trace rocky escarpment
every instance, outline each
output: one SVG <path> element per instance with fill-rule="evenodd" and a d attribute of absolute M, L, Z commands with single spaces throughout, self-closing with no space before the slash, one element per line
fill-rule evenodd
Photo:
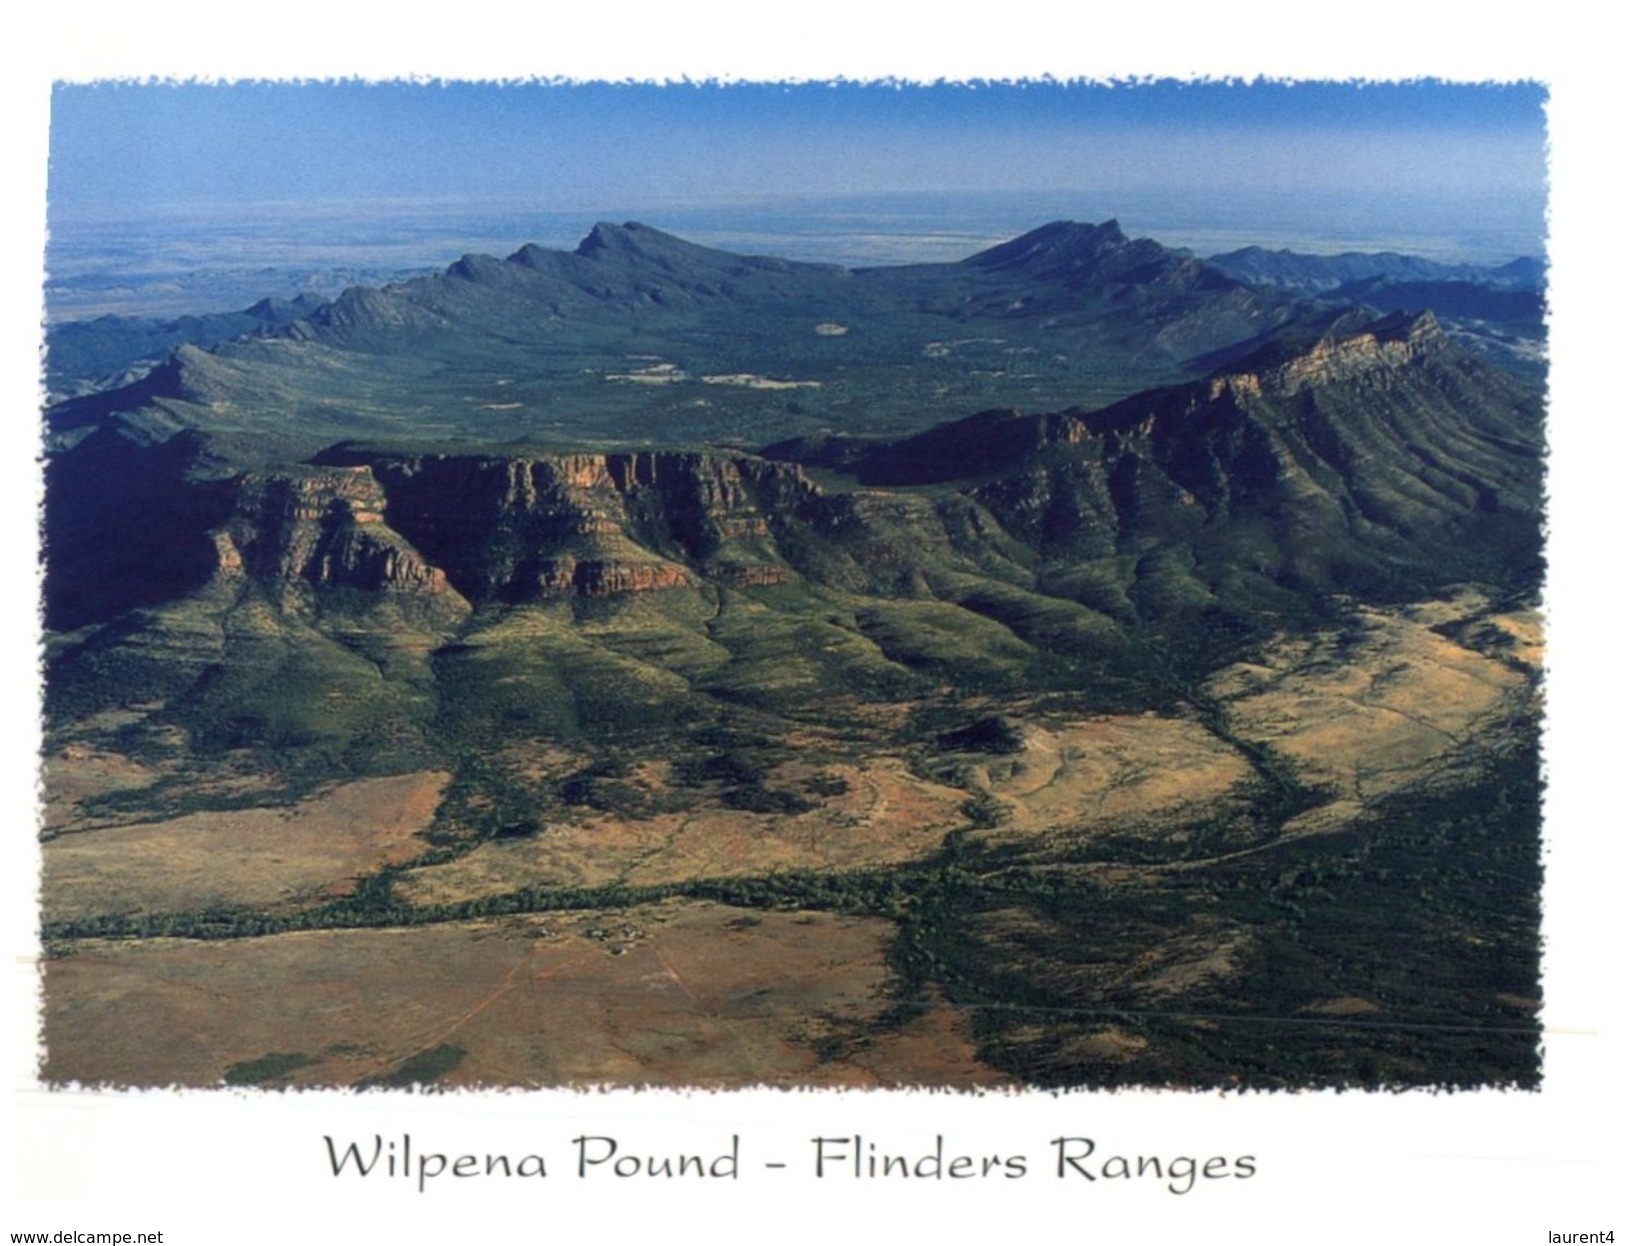
<path fill-rule="evenodd" d="M 794 522 L 819 496 L 800 468 L 748 456 L 695 452 L 586 453 L 515 456 L 463 454 L 401 456 L 336 449 L 321 457 L 329 469 L 362 469 L 381 486 L 387 521 L 447 575 L 451 583 L 472 600 L 518 601 L 561 594 L 590 596 L 691 587 L 705 582 L 756 586 L 784 582 L 795 574 L 775 539 L 773 526 Z"/>
<path fill-rule="evenodd" d="M 1453 344 L 1431 314 L 1340 322 L 1312 340 L 1277 340 L 1200 381 L 1153 390 L 1098 410 L 1036 414 L 991 410 L 889 444 L 838 438 L 785 443 L 772 452 L 852 473 L 866 484 L 894 487 L 960 483 L 961 495 L 1050 565 L 1096 563 L 1090 583 L 1106 578 L 1127 589 L 1174 559 L 1191 604 L 1249 578 L 1310 595 L 1402 577 L 1499 575 L 1538 562 L 1542 474 L 1540 398 L 1534 390 Z"/>
<path fill-rule="evenodd" d="M 1451 344 L 1430 315 L 1392 318 L 1294 350 L 1272 348 L 1204 381 L 1160 390 L 1054 425 L 1047 450 L 1019 469 L 975 492 L 1013 531 L 1054 550 L 1139 553 L 1175 538 L 1238 566 L 1320 581 L 1331 567 L 1388 560 L 1412 566 L 1468 564 L 1480 552 L 1492 563 L 1537 557 L 1542 478 L 1539 396 Z"/>
<path fill-rule="evenodd" d="M 1309 388 L 1330 386 L 1342 382 L 1382 384 L 1412 364 L 1419 365 L 1437 354 L 1448 363 L 1454 349 L 1431 311 L 1412 316 L 1396 314 L 1354 330 L 1328 334 L 1304 348 L 1276 345 L 1244 361 L 1239 368 L 1214 377 L 1209 384 L 1210 397 L 1217 398 L 1227 387 L 1255 395 L 1267 393 L 1284 399 Z"/>
<path fill-rule="evenodd" d="M 1429 315 L 1345 323 L 1308 342 L 1277 341 L 1197 382 L 1149 391 L 1103 409 L 1034 414 L 990 410 L 893 443 L 836 438 L 779 445 L 763 456 L 720 451 L 402 453 L 341 444 L 303 465 L 227 476 L 196 468 L 208 439 L 194 433 L 137 452 L 98 433 L 52 469 L 77 473 L 73 493 L 61 489 L 51 523 L 58 550 L 76 532 L 105 546 L 58 565 L 47 591 L 85 616 L 113 617 L 95 602 L 136 600 L 89 590 L 81 565 L 133 571 L 155 543 L 116 533 L 116 499 L 74 516 L 110 472 L 114 497 L 168 519 L 164 548 L 208 552 L 208 577 L 268 585 L 286 601 L 323 603 L 327 589 L 379 595 L 447 617 L 476 605 L 807 581 L 868 594 L 921 596 L 968 575 L 1029 587 L 1044 584 L 1122 619 L 1221 600 L 1303 602 L 1350 590 L 1416 589 L 1447 579 L 1525 577 L 1538 565 L 1542 468 L 1539 395 L 1501 371 L 1456 348 Z M 794 459 L 846 472 L 865 488 L 822 490 Z M 134 454 L 162 471 L 138 497 L 119 470 Z M 166 593 L 199 571 L 192 556 L 163 583 Z M 1142 590 L 1159 577 L 1175 586 L 1149 606 Z"/>
<path fill-rule="evenodd" d="M 892 491 L 823 492 L 799 465 L 746 454 L 696 451 L 405 454 L 335 446 L 307 464 L 228 475 L 198 473 L 208 438 L 189 433 L 140 452 L 119 446 L 92 457 L 97 440 L 62 461 L 86 479 L 58 497 L 54 515 L 59 551 L 80 533 L 95 550 L 77 548 L 51 565 L 47 591 L 80 622 L 110 618 L 133 597 L 105 592 L 105 584 L 140 586 L 140 573 L 158 564 L 152 548 L 190 552 L 184 569 L 157 584 L 168 598 L 213 587 L 237 592 L 252 585 L 285 608 L 353 611 L 386 602 L 437 628 L 458 622 L 475 606 L 689 589 L 765 587 L 806 579 L 867 591 L 916 591 L 923 564 L 961 560 L 967 570 L 985 558 L 1020 562 L 1019 551 L 984 549 L 1004 538 L 985 510 L 961 497 L 930 498 Z M 72 523 L 75 507 L 93 500 L 89 468 L 113 472 L 117 454 L 128 468 L 88 520 Z M 162 533 L 114 521 L 121 500 L 162 521 Z M 83 568 L 117 569 L 84 584 Z"/>
<path fill-rule="evenodd" d="M 235 508 L 228 522 L 213 533 L 221 575 L 242 575 L 271 585 L 299 585 L 446 598 L 445 608 L 466 610 L 466 604 L 450 586 L 444 571 L 428 562 L 405 538 L 384 523 L 385 494 L 368 467 L 361 466 L 307 469 L 246 475 L 238 484 Z"/>

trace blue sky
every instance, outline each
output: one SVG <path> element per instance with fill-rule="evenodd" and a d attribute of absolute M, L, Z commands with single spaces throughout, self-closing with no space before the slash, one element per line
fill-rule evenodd
<path fill-rule="evenodd" d="M 485 194 L 531 196 L 540 208 L 634 197 L 638 202 L 719 200 L 741 195 L 870 193 L 893 190 L 1225 190 L 1320 192 L 1346 187 L 1405 195 L 1538 195 L 1543 181 L 1543 90 L 1536 85 L 1354 84 L 940 85 L 933 87 L 841 84 L 706 86 L 350 83 L 58 85 L 53 94 L 50 188 L 53 211 L 93 205 Z"/>

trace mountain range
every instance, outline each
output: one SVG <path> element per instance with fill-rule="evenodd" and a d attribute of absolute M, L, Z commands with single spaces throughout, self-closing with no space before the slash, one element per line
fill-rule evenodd
<path fill-rule="evenodd" d="M 780 824 L 846 826 L 842 794 L 862 778 L 899 807 L 805 876 L 753 854 L 659 876 L 693 902 L 723 894 L 712 870 L 743 870 L 726 903 L 823 906 L 897 923 L 890 963 L 908 990 L 964 1003 L 993 996 L 1076 1007 L 1103 987 L 1050 944 L 1029 971 L 1011 968 L 1012 920 L 1072 927 L 1105 862 L 1299 852 L 1296 827 L 1321 817 L 1335 857 L 1388 790 L 1373 771 L 1342 795 L 1307 778 L 1225 682 L 1302 659 L 1304 672 L 1389 670 L 1371 638 L 1418 603 L 1469 600 L 1437 635 L 1514 689 L 1529 678 L 1505 631 L 1538 589 L 1542 565 L 1543 395 L 1429 312 L 1293 296 L 1105 225 L 1057 222 L 957 263 L 855 270 L 714 252 L 641 225 L 597 226 L 573 253 L 523 247 L 505 259 L 468 255 L 439 275 L 343 295 L 245 339 L 183 346 L 141 378 L 52 406 L 45 514 L 49 753 L 110 759 L 154 777 L 73 798 L 94 827 L 167 826 L 245 806 L 302 807 L 339 781 L 436 772 L 451 782 L 416 856 L 392 861 L 319 902 L 221 900 L 200 917 L 136 894 L 47 923 L 59 941 L 471 920 L 477 903 L 612 910 L 680 893 L 573 891 L 541 868 L 584 826 L 615 838 L 745 822 L 772 843 Z M 1077 846 L 1078 809 L 1062 806 L 1009 842 L 997 827 L 1027 824 L 1025 774 L 1075 735 L 1070 774 L 1086 774 L 1090 736 L 1132 724 L 1199 736 L 1240 769 L 1207 805 L 1145 815 L 1137 840 Z M 1015 1016 L 978 1022 L 982 1061 L 1035 1080 L 1114 1079 L 1127 1066 L 1071 1048 L 1062 1022 L 1023 1032 Z M 1470 787 L 1508 756 L 1510 690 L 1438 755 L 1414 792 Z M 1250 903 L 1251 874 L 1211 902 L 1159 900 L 1161 880 L 1128 872 L 1146 886 L 1112 938 L 1147 920 L 1169 941 Z M 1210 1078 L 1226 1059 L 1161 1037 L 1135 1069 L 1153 1079 Z M 1426 1079 L 1472 1059 L 1444 1037 L 1438 1050 L 1382 1067 Z M 1531 1049 L 1512 1040 L 1481 1077 L 1524 1078 Z M 1309 1076 L 1354 1076 L 1362 1048 L 1324 1065 Z M 910 844 L 931 801 L 944 809 L 925 848 Z M 983 917 L 950 930 L 950 892 Z M 1471 911 L 1453 937 L 1480 939 L 1490 915 Z M 1441 658 L 1415 656 L 1418 686 Z"/>
<path fill-rule="evenodd" d="M 1209 257 L 1208 263 L 1231 277 L 1251 284 L 1280 286 L 1306 293 L 1325 293 L 1356 282 L 1380 279 L 1403 282 L 1454 282 L 1523 290 L 1540 290 L 1545 284 L 1545 270 L 1542 261 L 1525 255 L 1500 265 L 1446 263 L 1393 252 L 1350 252 L 1328 255 L 1298 253 L 1285 249 L 1269 249 L 1253 246 Z"/>
<path fill-rule="evenodd" d="M 751 441 L 820 428 L 917 428 L 941 412 L 966 414 L 997 401 L 1044 404 L 1116 397 L 1182 375 L 1188 360 L 1250 339 L 1292 317 L 1292 299 L 1254 289 L 1148 240 L 1131 240 L 1109 221 L 1097 226 L 1056 223 L 958 263 L 854 270 L 718 252 L 638 224 L 596 226 L 573 253 L 524 246 L 504 260 L 467 255 L 441 274 L 375 289 L 354 288 L 272 337 L 254 337 L 201 350 L 184 348 L 142 381 L 56 406 L 49 422 L 58 436 L 111 415 L 253 432 L 308 435 L 307 445 L 359 434 L 484 439 L 606 437 L 635 430 L 634 442 Z"/>

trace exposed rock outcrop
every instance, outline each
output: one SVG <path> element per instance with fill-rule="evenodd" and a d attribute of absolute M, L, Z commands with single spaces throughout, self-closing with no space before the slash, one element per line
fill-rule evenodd
<path fill-rule="evenodd" d="M 506 457 L 474 454 L 404 456 L 335 450 L 323 456 L 328 470 L 361 469 L 381 485 L 389 524 L 425 553 L 470 599 L 515 601 L 560 594 L 595 596 L 693 587 L 709 581 L 733 585 L 782 583 L 795 575 L 776 542 L 770 520 L 788 522 L 814 502 L 818 493 L 799 467 L 748 456 L 698 452 L 571 453 Z"/>
<path fill-rule="evenodd" d="M 250 474 L 240 482 L 237 507 L 226 530 L 216 534 L 224 572 L 236 571 L 266 581 L 302 581 L 312 585 L 435 595 L 450 591 L 444 572 L 426 561 L 411 544 L 384 523 L 384 493 L 367 467 L 314 469 L 301 473 Z"/>

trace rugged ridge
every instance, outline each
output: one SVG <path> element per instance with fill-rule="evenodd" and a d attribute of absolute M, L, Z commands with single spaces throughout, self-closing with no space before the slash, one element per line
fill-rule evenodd
<path fill-rule="evenodd" d="M 1236 368 L 1212 379 L 1209 390 L 1215 394 L 1225 386 L 1251 389 L 1285 399 L 1307 388 L 1376 378 L 1424 361 L 1432 353 L 1450 354 L 1452 347 L 1433 313 L 1425 311 L 1413 316 L 1395 314 L 1370 324 L 1324 335 L 1306 347 L 1290 347 L 1276 343 L 1241 361 Z"/>
<path fill-rule="evenodd" d="M 130 370 L 140 375 L 183 345 L 207 348 L 242 337 L 277 333 L 320 310 L 327 301 L 308 293 L 289 300 L 265 298 L 240 311 L 182 316 L 166 320 L 144 317 L 108 315 L 50 326 L 47 335 L 46 377 L 52 393 L 65 397 L 110 387 L 105 378 Z M 139 378 L 131 375 L 126 384 Z"/>
<path fill-rule="evenodd" d="M 271 584 L 302 583 L 317 587 L 358 589 L 362 591 L 449 596 L 449 607 L 467 609 L 448 584 L 444 571 L 428 563 L 416 549 L 384 522 L 385 494 L 367 466 L 247 475 L 238 483 L 234 513 L 226 525 L 214 533 L 221 573 L 237 572 Z"/>
<path fill-rule="evenodd" d="M 1310 342 L 1277 342 L 1201 381 L 1155 390 L 1098 410 L 1035 414 L 991 410 L 890 444 L 834 439 L 777 446 L 774 452 L 843 470 L 874 486 L 916 486 L 962 481 L 968 497 L 994 515 L 1004 530 L 1059 562 L 1179 554 L 1195 600 L 1238 576 L 1315 592 L 1334 592 L 1339 584 L 1375 587 L 1399 566 L 1407 577 L 1505 577 L 1538 562 L 1542 470 L 1539 395 L 1451 343 L 1432 316 L 1423 313 L 1344 327 Z"/>
<path fill-rule="evenodd" d="M 1532 257 L 1520 257 L 1498 266 L 1442 263 L 1391 252 L 1348 252 L 1331 255 L 1308 254 L 1252 246 L 1209 257 L 1207 263 L 1228 275 L 1253 284 L 1296 289 L 1312 293 L 1326 293 L 1352 282 L 1387 279 L 1405 282 L 1468 282 L 1479 285 L 1537 290 L 1544 281 L 1544 262 Z"/>
<path fill-rule="evenodd" d="M 786 520 L 817 495 L 799 468 L 747 456 L 696 452 L 588 453 L 502 456 L 453 454 L 401 456 L 335 448 L 322 457 L 327 464 L 361 463 L 382 485 L 390 522 L 408 536 L 472 599 L 513 601 L 562 593 L 590 596 L 689 587 L 708 581 L 732 584 L 783 582 L 791 573 L 771 534 L 769 515 Z"/>
<path fill-rule="evenodd" d="M 198 478 L 190 460 L 149 450 L 147 460 L 167 465 L 176 550 L 211 544 L 214 569 L 266 584 L 438 599 L 439 613 L 481 604 L 806 580 L 883 592 L 921 593 L 932 566 L 1023 581 L 1092 560 L 1125 593 L 1143 577 L 1135 562 L 1177 552 L 1202 601 L 1239 576 L 1297 594 L 1334 592 L 1342 582 L 1369 584 L 1403 566 L 1405 576 L 1499 576 L 1539 558 L 1540 404 L 1534 392 L 1453 345 L 1429 314 L 1347 323 L 1308 341 L 1281 339 L 1199 381 L 1154 390 L 1102 408 L 1033 414 L 994 409 L 889 443 L 836 438 L 775 444 L 762 455 L 710 450 L 404 453 L 339 444 L 304 466 Z M 95 598 L 72 563 L 57 563 L 47 585 L 53 599 Z M 829 492 L 810 480 L 800 462 L 846 472 L 865 488 Z M 116 562 L 134 572 L 147 547 L 134 536 Z M 1110 597 L 1115 615 L 1133 615 L 1132 598 Z M 113 463 L 86 453 L 68 462 Z"/>
<path fill-rule="evenodd" d="M 194 427 L 300 440 L 301 458 L 360 429 L 407 438 L 420 415 L 465 443 L 540 436 L 554 426 L 544 399 L 516 400 L 498 387 L 539 381 L 596 416 L 690 396 L 646 428 L 666 446 L 718 440 L 740 418 L 758 416 L 776 384 L 822 393 L 771 409 L 774 418 L 807 432 L 823 423 L 920 427 L 929 408 L 909 396 L 950 395 L 952 415 L 972 411 L 971 395 L 1012 402 L 1040 394 L 1045 405 L 1083 397 L 1104 401 L 1187 373 L 1190 359 L 1246 342 L 1300 314 L 1292 299 L 1248 287 L 1149 239 L 1128 239 L 1118 226 L 1056 222 L 960 262 L 852 269 L 719 251 L 634 223 L 597 225 L 572 252 L 525 245 L 506 258 L 467 254 L 441 272 L 376 288 L 354 287 L 272 336 L 178 351 L 143 380 L 52 407 L 47 422 L 58 445 L 86 424 L 155 411 Z M 671 365 L 663 386 L 626 384 L 653 364 Z"/>

